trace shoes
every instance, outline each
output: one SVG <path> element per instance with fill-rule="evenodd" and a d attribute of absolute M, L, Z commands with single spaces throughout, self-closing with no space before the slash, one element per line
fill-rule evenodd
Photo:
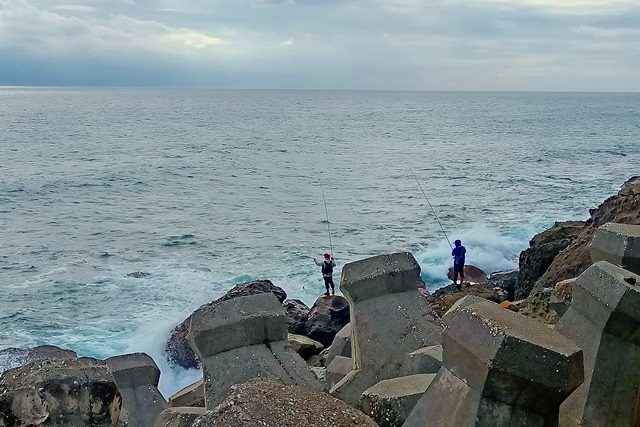
<path fill-rule="evenodd" d="M 324 293 L 325 296 L 329 296 L 329 292 L 328 291 Z"/>
<path fill-rule="evenodd" d="M 332 289 L 331 294 L 334 295 L 335 295 L 335 291 L 336 290 Z"/>

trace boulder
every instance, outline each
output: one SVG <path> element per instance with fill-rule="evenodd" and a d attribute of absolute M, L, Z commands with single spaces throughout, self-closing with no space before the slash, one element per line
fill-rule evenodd
<path fill-rule="evenodd" d="M 518 269 L 513 270 L 494 272 L 490 274 L 486 287 L 497 288 L 501 289 L 507 292 L 507 300 L 512 301 L 512 302 L 516 300 L 515 295 L 515 290 L 517 283 L 519 273 Z"/>
<path fill-rule="evenodd" d="M 483 284 L 487 283 L 487 275 L 484 271 L 477 267 L 472 265 L 464 265 L 464 272 L 465 282 L 476 284 Z M 453 266 L 448 269 L 447 277 L 451 280 L 453 280 Z"/>
<path fill-rule="evenodd" d="M 616 223 L 636 225 L 640 225 L 640 183 L 637 177 L 633 177 L 624 183 L 620 191 L 615 195 L 607 199 L 596 209 L 590 210 L 590 217 L 584 224 L 578 236 L 556 257 L 543 275 L 536 282 L 534 288 L 536 290 L 553 286 L 560 281 L 577 277 L 592 264 L 589 247 L 596 230 L 601 226 L 607 223 Z"/>
<path fill-rule="evenodd" d="M 283 305 L 289 316 L 288 327 L 289 332 L 293 334 L 297 334 L 301 335 L 305 333 L 305 328 L 310 309 L 301 301 L 297 299 L 283 301 Z"/>
<path fill-rule="evenodd" d="M 531 239 L 529 243 L 530 247 L 521 253 L 519 259 L 519 270 L 518 279 L 515 288 L 515 299 L 519 299 L 526 298 L 531 292 L 536 282 L 547 270 L 557 255 L 574 241 L 580 233 L 584 227 L 584 222 L 578 221 L 569 221 L 565 222 L 556 222 L 550 229 L 538 234 Z"/>
<path fill-rule="evenodd" d="M 6 371 L 0 378 L 0 426 L 39 426 L 52 425 L 52 419 L 57 425 L 72 426 L 94 426 L 98 427 L 115 426 L 119 419 L 122 401 L 112 373 L 105 362 L 88 358 L 79 359 L 39 360 L 24 366 Z"/>
<path fill-rule="evenodd" d="M 230 392 L 229 397 L 215 409 L 197 418 L 193 425 L 200 427 L 250 427 L 267 426 L 290 427 L 349 426 L 377 427 L 375 422 L 361 412 L 322 392 L 312 390 L 294 385 L 287 385 L 272 381 L 255 380 L 233 387 Z"/>
<path fill-rule="evenodd" d="M 323 345 L 317 341 L 302 335 L 298 335 L 289 333 L 287 338 L 293 349 L 297 353 L 303 358 L 306 359 L 313 355 L 318 355 L 323 348 Z"/>
<path fill-rule="evenodd" d="M 310 311 L 305 326 L 304 334 L 312 339 L 321 343 L 326 347 L 330 346 L 335 336 L 345 325 L 349 323 L 350 314 L 349 305 L 346 299 L 340 296 L 335 296 L 323 296 L 317 299 Z"/>
<path fill-rule="evenodd" d="M 449 285 L 438 289 L 426 297 L 426 301 L 432 309 L 438 316 L 442 316 L 457 301 L 467 295 L 470 295 L 486 299 L 498 303 L 502 301 L 501 295 L 497 292 L 495 288 L 484 285 L 466 285 L 459 289 L 454 285 Z"/>
<path fill-rule="evenodd" d="M 187 337 L 192 314 L 173 330 L 169 339 L 165 347 L 165 352 L 167 356 L 168 360 L 184 368 L 193 369 L 200 367 L 200 362 L 188 342 Z M 213 302 L 203 305 L 200 309 L 214 305 L 237 297 L 267 293 L 273 293 L 281 303 L 286 299 L 286 292 L 281 288 L 274 285 L 270 280 L 257 280 L 236 285 L 224 295 Z"/>
<path fill-rule="evenodd" d="M 77 354 L 73 351 L 60 348 L 55 346 L 46 345 L 26 349 L 14 348 L 6 348 L 0 351 L 0 368 L 7 369 L 16 368 L 37 360 L 49 360 L 72 359 L 77 358 Z"/>

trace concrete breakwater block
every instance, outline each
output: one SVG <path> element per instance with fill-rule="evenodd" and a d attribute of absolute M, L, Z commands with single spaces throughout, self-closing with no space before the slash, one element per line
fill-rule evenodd
<path fill-rule="evenodd" d="M 418 401 L 435 377 L 435 374 L 416 374 L 382 381 L 367 389 L 362 395 L 360 399 L 360 407 L 363 412 L 368 415 L 377 423 L 379 427 L 400 427 L 404 422 Z"/>
<path fill-rule="evenodd" d="M 449 310 L 443 318 L 446 327 L 442 335 L 443 365 L 433 381 L 405 422 L 404 427 L 433 426 L 509 426 L 513 425 L 540 426 L 557 425 L 559 406 L 563 401 L 583 380 L 583 352 L 569 339 L 538 322 L 511 311 L 500 308 L 497 304 L 467 295 Z"/>
<path fill-rule="evenodd" d="M 585 381 L 567 399 L 561 406 L 560 421 L 562 426 L 635 426 L 640 416 L 637 403 L 640 379 L 640 286 L 628 282 L 630 277 L 634 283 L 640 282 L 640 277 L 620 267 L 600 260 L 583 272 L 573 284 L 573 301 L 569 309 L 556 326 L 556 330 L 568 337 L 584 349 Z"/>
<path fill-rule="evenodd" d="M 351 351 L 351 325 L 352 324 L 348 323 L 337 333 L 328 349 L 327 355 L 325 361 L 325 366 L 329 366 L 329 365 L 336 356 L 348 357 L 350 358 L 352 356 Z"/>
<path fill-rule="evenodd" d="M 169 398 L 169 407 L 204 407 L 204 382 L 202 378 L 194 383 L 181 389 Z"/>
<path fill-rule="evenodd" d="M 418 288 L 424 286 L 420 277 L 420 268 L 413 255 L 407 252 L 403 252 L 374 257 L 346 264 L 342 270 L 341 289 L 350 304 L 351 316 L 351 345 L 354 370 L 330 390 L 331 394 L 352 405 L 357 405 L 363 391 L 382 380 L 419 373 L 411 371 L 411 363 L 408 354 L 421 348 L 439 344 L 440 340 L 441 326 L 430 307 L 420 295 Z"/>
<path fill-rule="evenodd" d="M 591 258 L 593 263 L 600 261 L 606 261 L 640 275 L 640 226 L 616 223 L 608 223 L 599 227 L 596 231 L 589 247 Z"/>
<path fill-rule="evenodd" d="M 153 425 L 158 416 L 168 405 L 157 388 L 160 376 L 160 371 L 151 357 L 144 353 L 135 353 L 108 358 L 105 362 L 112 372 L 114 378 L 122 397 L 122 409 L 120 420 L 130 427 L 145 427 Z"/>
<path fill-rule="evenodd" d="M 288 315 L 276 297 L 269 293 L 264 293 L 250 296 L 236 298 L 221 302 L 215 305 L 202 307 L 193 313 L 188 336 L 190 344 L 200 359 L 226 351 L 242 347 L 274 341 L 286 340 L 288 331 Z"/>
<path fill-rule="evenodd" d="M 210 410 L 225 399 L 231 386 L 257 378 L 270 379 L 320 390 L 322 386 L 314 377 L 305 361 L 293 350 L 287 340 L 288 316 L 280 302 L 273 294 L 264 293 L 223 301 L 215 305 L 203 306 L 193 314 L 189 330 L 189 342 L 202 362 L 205 402 L 205 407 Z"/>

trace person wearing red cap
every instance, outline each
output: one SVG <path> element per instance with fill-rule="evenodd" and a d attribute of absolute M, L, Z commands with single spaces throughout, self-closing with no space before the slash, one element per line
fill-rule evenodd
<path fill-rule="evenodd" d="M 314 258 L 315 264 L 322 267 L 322 272 L 325 285 L 326 289 L 325 296 L 329 296 L 329 289 L 331 286 L 331 293 L 335 296 L 335 287 L 332 276 L 333 274 L 333 269 L 336 265 L 335 261 L 329 253 L 325 253 L 323 261 L 319 262 Z"/>

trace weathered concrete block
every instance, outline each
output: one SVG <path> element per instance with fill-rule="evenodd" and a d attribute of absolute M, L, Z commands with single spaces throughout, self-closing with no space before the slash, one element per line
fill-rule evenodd
<path fill-rule="evenodd" d="M 381 427 L 400 427 L 404 422 L 409 414 L 435 377 L 435 374 L 418 374 L 409 376 L 401 377 L 382 381 L 367 389 L 362 395 L 360 399 L 360 407 L 363 412 L 368 415 Z"/>
<path fill-rule="evenodd" d="M 572 305 L 556 326 L 556 330 L 568 337 L 584 349 L 585 381 L 566 400 L 560 407 L 560 426 L 609 426 L 636 425 L 640 413 L 637 407 L 638 385 L 640 381 L 640 297 L 640 287 L 624 279 L 632 278 L 640 283 L 640 277 L 606 261 L 595 262 L 574 281 Z"/>
<path fill-rule="evenodd" d="M 202 379 L 190 385 L 185 387 L 170 397 L 168 402 L 170 407 L 204 407 L 204 381 Z"/>
<path fill-rule="evenodd" d="M 465 297 L 466 301 L 462 301 L 450 310 L 443 318 L 446 328 L 442 334 L 443 366 L 404 424 L 407 427 L 434 425 L 443 426 L 498 426 L 502 425 L 551 426 L 557 424 L 559 405 L 583 380 L 582 350 L 567 338 L 539 323 L 488 301 Z"/>
<path fill-rule="evenodd" d="M 160 371 L 151 357 L 143 353 L 135 353 L 109 358 L 104 361 L 111 370 L 122 397 L 122 413 L 120 419 L 130 427 L 147 427 L 153 425 L 157 417 L 168 405 L 157 388 L 160 375 Z"/>
<path fill-rule="evenodd" d="M 326 378 L 326 387 L 329 391 L 333 387 L 340 381 L 348 374 L 353 370 L 353 361 L 351 358 L 340 356 L 336 356 L 328 366 L 325 378 Z"/>
<path fill-rule="evenodd" d="M 413 374 L 408 354 L 421 348 L 439 344 L 441 328 L 432 310 L 420 295 L 418 287 L 422 285 L 419 266 L 410 253 L 387 254 L 347 264 L 342 268 L 341 289 L 350 304 L 351 316 L 351 344 L 355 370 L 349 374 L 331 389 L 330 393 L 350 404 L 357 405 L 362 392 L 382 380 Z"/>
<path fill-rule="evenodd" d="M 589 248 L 591 258 L 593 263 L 600 261 L 606 261 L 640 275 L 640 226 L 616 223 L 608 223 L 599 227 L 595 233 Z"/>
<path fill-rule="evenodd" d="M 142 385 L 151 385 L 157 388 L 160 376 L 160 371 L 152 358 L 148 355 L 144 353 L 134 353 L 131 354 L 116 356 L 106 359 L 105 361 L 112 371 L 117 384 L 119 388 L 130 388 Z"/>
<path fill-rule="evenodd" d="M 325 360 L 325 366 L 329 366 L 334 357 L 341 356 L 350 358 L 352 356 L 351 351 L 351 323 L 348 323 L 337 333 L 328 350 L 328 353 Z"/>
<path fill-rule="evenodd" d="M 438 372 L 442 364 L 442 345 L 436 345 L 434 346 L 424 347 L 408 354 L 410 370 L 412 372 L 420 374 L 434 374 Z"/>
<path fill-rule="evenodd" d="M 343 269 L 340 285 L 342 291 L 348 289 L 349 296 L 347 299 L 352 303 L 400 292 L 413 291 L 424 285 L 420 277 L 420 267 L 411 252 L 398 253 L 381 255 L 346 264 Z"/>
<path fill-rule="evenodd" d="M 200 309 L 193 314 L 189 334 L 189 341 L 202 361 L 205 407 L 211 409 L 225 399 L 231 386 L 257 378 L 270 379 L 320 390 L 322 386 L 315 378 L 302 358 L 294 352 L 287 340 L 287 315 L 277 298 L 269 293 L 255 295 L 233 299 Z"/>
<path fill-rule="evenodd" d="M 242 347 L 287 339 L 288 315 L 276 297 L 270 293 L 264 293 L 243 297 L 239 297 L 212 305 L 202 307 L 193 313 L 189 331 L 189 342 L 200 359 L 226 351 Z"/>

